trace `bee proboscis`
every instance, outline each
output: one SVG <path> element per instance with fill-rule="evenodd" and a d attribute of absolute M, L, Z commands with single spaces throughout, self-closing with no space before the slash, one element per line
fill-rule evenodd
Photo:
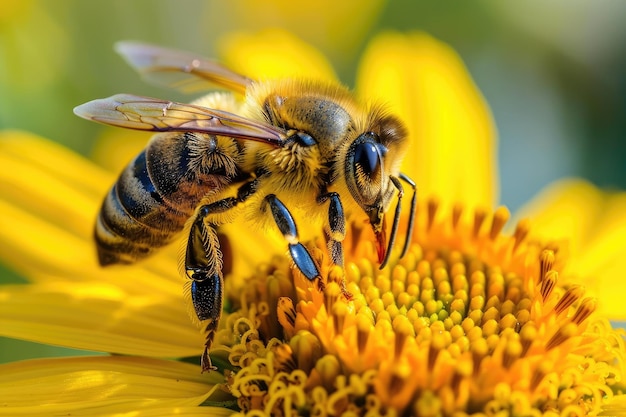
<path fill-rule="evenodd" d="M 188 230 L 183 266 L 189 281 L 189 295 L 195 315 L 206 331 L 206 341 L 201 360 L 202 371 L 213 369 L 208 353 L 221 315 L 223 284 L 222 257 L 217 231 L 220 224 L 240 218 L 278 229 L 284 237 L 295 266 L 311 281 L 320 278 L 319 267 L 299 238 L 294 212 L 307 216 L 307 221 L 321 221 L 332 263 L 342 266 L 344 262 L 342 242 L 346 233 L 346 215 L 366 217 L 374 233 L 380 267 L 387 263 L 398 230 L 404 181 L 413 192 L 406 239 L 400 257 L 406 253 L 413 227 L 416 203 L 416 184 L 398 170 L 409 141 L 404 125 L 380 105 L 363 106 L 342 85 L 302 79 L 252 80 L 196 54 L 133 42 L 117 43 L 117 51 L 143 75 L 185 90 L 214 85 L 232 92 L 213 92 L 190 104 L 125 94 L 92 101 L 75 108 L 75 113 L 84 118 L 113 126 L 157 132 L 145 148 L 124 170 L 105 198 L 96 222 L 94 235 L 101 265 L 136 262 L 170 242 L 184 230 Z M 395 193 L 397 201 L 388 237 L 385 216 Z M 243 100 L 237 98 L 236 93 L 245 95 Z"/>

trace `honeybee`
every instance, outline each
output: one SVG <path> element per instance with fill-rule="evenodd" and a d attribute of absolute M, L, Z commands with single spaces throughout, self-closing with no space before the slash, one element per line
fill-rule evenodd
<path fill-rule="evenodd" d="M 116 45 L 117 51 L 143 75 L 185 90 L 211 85 L 231 92 L 214 92 L 190 104 L 126 94 L 91 101 L 75 108 L 74 113 L 86 119 L 124 128 L 161 132 L 154 135 L 146 147 L 123 171 L 105 198 L 96 221 L 94 236 L 100 265 L 134 263 L 169 243 L 184 230 L 188 231 L 183 266 L 188 282 L 188 295 L 196 317 L 205 329 L 206 338 L 201 364 L 203 372 L 213 369 L 208 353 L 221 315 L 223 284 L 222 257 L 217 231 L 219 225 L 239 218 L 279 230 L 284 237 L 294 265 L 310 281 L 320 278 L 319 267 L 299 239 L 296 219 L 322 224 L 333 264 L 344 266 L 343 243 L 346 232 L 346 215 L 366 218 L 373 230 L 381 270 L 387 262 L 398 230 L 404 182 L 413 190 L 406 239 L 400 257 L 406 253 L 413 227 L 416 203 L 416 185 L 410 178 L 398 171 L 408 145 L 407 132 L 402 122 L 378 104 L 367 106 L 358 103 L 348 89 L 338 84 L 300 79 L 252 80 L 195 54 L 135 42 L 123 42 Z M 397 201 L 388 238 L 385 214 L 395 194 Z"/>

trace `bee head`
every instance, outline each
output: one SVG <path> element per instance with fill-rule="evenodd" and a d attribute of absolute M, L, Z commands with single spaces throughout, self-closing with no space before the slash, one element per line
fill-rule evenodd
<path fill-rule="evenodd" d="M 370 124 L 370 129 L 358 135 L 348 149 L 344 166 L 347 186 L 352 196 L 367 216 L 376 237 L 378 256 L 381 263 L 385 258 L 387 250 L 386 219 L 385 214 L 396 189 L 391 179 L 392 176 L 397 176 L 399 172 L 399 166 L 406 147 L 406 134 L 403 125 L 395 118 L 388 116 L 378 118 Z"/>

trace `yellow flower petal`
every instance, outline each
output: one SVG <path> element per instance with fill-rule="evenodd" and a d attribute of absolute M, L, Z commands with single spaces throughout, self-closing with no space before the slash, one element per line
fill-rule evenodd
<path fill-rule="evenodd" d="M 60 277 L 71 277 L 75 279 L 116 280 L 120 285 L 146 291 L 141 286 L 162 285 L 165 292 L 180 291 L 181 282 L 176 270 L 172 270 L 179 245 L 172 245 L 158 257 L 132 268 L 121 268 L 119 273 L 111 274 L 111 269 L 103 269 L 97 265 L 92 235 L 95 218 L 105 194 L 114 181 L 114 177 L 94 165 L 85 159 L 58 145 L 31 134 L 14 131 L 0 132 L 0 187 L 2 194 L 0 201 L 0 236 L 6 244 L 0 245 L 0 256 L 16 270 L 32 280 L 54 279 Z M 145 269 L 148 275 L 160 274 L 144 283 L 133 278 L 138 274 L 136 268 Z"/>
<path fill-rule="evenodd" d="M 21 285 L 0 287 L 0 334 L 8 337 L 87 350 L 156 357 L 182 357 L 199 355 L 203 340 L 197 329 L 190 322 L 183 299 L 182 290 L 179 297 L 173 298 L 164 293 L 148 291 L 144 295 L 128 294 L 120 288 L 104 282 L 88 282 L 84 283 L 61 281 L 48 284 Z"/>
<path fill-rule="evenodd" d="M 218 42 L 219 49 L 224 63 L 231 69 L 251 77 L 266 78 L 297 77 L 328 80 L 336 78 L 332 67 L 323 55 L 317 50 L 286 31 L 275 29 L 270 29 L 254 34 L 239 32 L 227 35 Z"/>
<path fill-rule="evenodd" d="M 399 115 L 408 127 L 411 143 L 403 168 L 417 183 L 421 198 L 437 196 L 449 202 L 462 202 L 470 206 L 493 207 L 498 197 L 497 173 L 495 159 L 496 133 L 488 107 L 457 54 L 448 46 L 424 34 L 403 35 L 395 33 L 388 33 L 377 36 L 369 45 L 359 66 L 357 90 L 364 99 L 374 98 L 389 103 L 390 111 Z"/>
<path fill-rule="evenodd" d="M 589 291 L 600 300 L 598 309 L 610 318 L 623 320 L 626 315 L 623 305 L 622 295 L 626 293 L 626 280 L 622 279 L 626 266 L 626 193 L 604 193 L 586 181 L 575 179 L 566 179 L 554 183 L 547 187 L 519 212 L 519 216 L 528 217 L 533 225 L 531 236 L 540 239 L 548 238 L 561 240 L 567 243 L 571 259 L 568 265 L 568 271 L 583 279 Z"/>
<path fill-rule="evenodd" d="M 60 145 L 36 135 L 27 132 L 12 130 L 0 131 L 0 157 L 13 160 L 21 165 L 16 173 L 28 178 L 32 171 L 44 173 L 57 179 L 59 183 L 63 183 L 67 187 L 72 187 L 79 191 L 92 196 L 100 196 L 107 189 L 109 184 L 114 178 L 111 174 L 97 167 L 90 161 Z M 34 180 L 32 188 L 42 188 L 46 185 L 37 187 L 37 183 Z"/>
<path fill-rule="evenodd" d="M 113 173 L 119 174 L 146 146 L 153 134 L 152 132 L 135 131 L 126 129 L 114 128 L 106 128 L 98 138 L 95 144 L 91 154 L 92 159 L 98 164 Z"/>
<path fill-rule="evenodd" d="M 70 415 L 92 416 L 103 415 L 131 415 L 130 411 L 145 412 L 151 409 L 186 409 L 188 415 L 195 415 L 187 408 L 199 405 L 211 395 L 222 378 L 219 374 L 199 375 L 195 366 L 184 363 L 143 358 L 117 357 L 85 357 L 77 358 L 34 360 L 0 365 L 0 415 L 12 416 L 27 415 L 31 416 Z M 217 409 L 206 408 L 208 413 L 221 412 Z"/>
<path fill-rule="evenodd" d="M 238 23 L 238 27 L 254 31 L 269 27 L 279 27 L 285 29 L 325 51 L 334 57 L 341 54 L 352 56 L 357 50 L 357 45 L 367 33 L 380 13 L 386 1 L 382 0 L 372 0 L 365 2 L 357 0 L 348 0 L 339 2 L 332 0 L 324 0 L 304 2 L 296 2 L 285 0 L 271 0 L 267 1 L 249 0 L 238 0 L 226 2 L 212 2 L 210 12 L 214 15 L 219 15 Z"/>

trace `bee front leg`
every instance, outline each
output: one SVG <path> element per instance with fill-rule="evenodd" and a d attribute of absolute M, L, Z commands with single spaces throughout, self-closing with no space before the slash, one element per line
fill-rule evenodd
<path fill-rule="evenodd" d="M 346 224 L 344 211 L 338 193 L 334 192 L 329 192 L 319 196 L 317 200 L 320 205 L 329 200 L 328 218 L 328 222 L 324 229 L 328 239 L 327 246 L 333 263 L 343 268 L 344 264 L 343 242 L 346 232 Z M 343 294 L 346 299 L 352 299 L 352 294 L 347 290 L 344 276 L 341 283 L 341 289 Z"/>
<path fill-rule="evenodd" d="M 312 281 L 321 276 L 317 266 L 306 248 L 299 241 L 297 229 L 293 217 L 285 205 L 272 193 L 266 196 L 264 201 L 269 205 L 274 219 L 280 231 L 288 242 L 289 251 L 294 262 L 297 267 L 303 274 L 308 279 Z"/>
<path fill-rule="evenodd" d="M 328 238 L 328 249 L 334 264 L 343 267 L 344 263 L 343 248 L 342 243 L 345 237 L 346 229 L 345 217 L 342 205 L 337 192 L 330 192 L 319 196 L 317 200 L 319 204 L 322 204 L 329 200 L 328 223 L 325 227 L 325 232 Z"/>
<path fill-rule="evenodd" d="M 197 318 L 202 324 L 206 322 L 204 331 L 206 335 L 205 345 L 201 360 L 201 366 L 202 372 L 216 369 L 212 364 L 208 353 L 218 326 L 222 311 L 223 289 L 222 260 L 219 244 L 215 228 L 206 224 L 205 219 L 210 212 L 208 206 L 202 206 L 199 211 L 191 226 L 186 250 L 185 263 L 186 276 L 191 279 L 190 292 L 193 308 Z"/>

